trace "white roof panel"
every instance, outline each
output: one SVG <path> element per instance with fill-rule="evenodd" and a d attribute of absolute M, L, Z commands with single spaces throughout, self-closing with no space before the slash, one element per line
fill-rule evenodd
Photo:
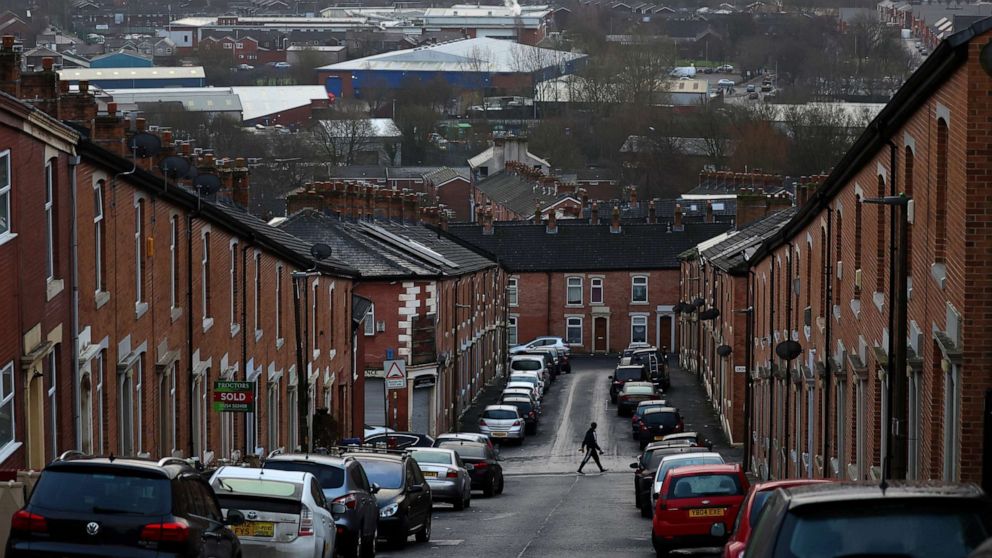
<path fill-rule="evenodd" d="M 243 109 L 243 120 L 247 121 L 299 107 L 309 105 L 312 100 L 322 100 L 327 98 L 327 92 L 324 86 L 314 85 L 306 85 L 302 86 L 235 86 L 230 89 L 240 98 Z"/>
<path fill-rule="evenodd" d="M 156 67 L 134 68 L 79 68 L 63 69 L 58 72 L 60 79 L 73 81 L 80 80 L 94 81 L 99 80 L 128 79 L 177 79 L 184 78 L 205 79 L 204 69 L 200 66 L 192 66 L 190 67 Z"/>

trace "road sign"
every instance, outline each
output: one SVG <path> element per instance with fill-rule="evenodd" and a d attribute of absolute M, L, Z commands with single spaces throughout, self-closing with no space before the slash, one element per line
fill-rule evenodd
<path fill-rule="evenodd" d="M 405 389 L 407 386 L 405 364 L 405 360 L 384 360 L 385 379 L 386 389 Z"/>
<path fill-rule="evenodd" d="M 213 404 L 213 410 L 219 412 L 254 412 L 254 384 L 250 382 L 224 381 L 215 381 L 212 398 Z"/>

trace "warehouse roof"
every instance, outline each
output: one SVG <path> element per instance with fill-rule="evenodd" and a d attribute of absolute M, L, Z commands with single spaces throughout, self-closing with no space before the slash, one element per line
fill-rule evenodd
<path fill-rule="evenodd" d="M 205 79 L 205 73 L 203 67 L 199 66 L 189 67 L 103 68 L 75 68 L 59 70 L 58 74 L 61 80 L 74 81 L 123 80 L 186 79 Z"/>

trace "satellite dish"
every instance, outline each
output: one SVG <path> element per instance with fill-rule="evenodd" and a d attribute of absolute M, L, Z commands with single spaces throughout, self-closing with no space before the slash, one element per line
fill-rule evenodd
<path fill-rule="evenodd" d="M 195 179 L 199 173 L 198 168 L 194 165 L 190 164 L 187 172 L 180 178 L 189 179 Z"/>
<path fill-rule="evenodd" d="M 692 302 L 692 303 L 696 308 L 700 308 L 705 304 L 705 300 L 703 298 L 699 297 Z"/>
<path fill-rule="evenodd" d="M 193 184 L 202 194 L 211 195 L 219 191 L 221 184 L 220 178 L 216 175 L 210 174 L 197 175 L 193 180 Z"/>
<path fill-rule="evenodd" d="M 332 255 L 332 249 L 329 245 L 322 243 L 316 243 L 311 246 L 310 251 L 311 255 L 314 259 L 318 261 L 326 259 Z"/>
<path fill-rule="evenodd" d="M 146 158 L 156 155 L 161 151 L 161 141 L 159 137 L 149 133 L 144 132 L 133 135 L 129 146 L 136 157 Z"/>
<path fill-rule="evenodd" d="M 793 360 L 801 354 L 802 350 L 800 343 L 794 340 L 787 340 L 778 344 L 775 348 L 776 355 L 785 360 L 789 361 Z"/>
<path fill-rule="evenodd" d="M 703 321 L 707 321 L 715 319 L 720 316 L 720 311 L 716 308 L 710 308 L 699 313 L 698 319 Z"/>
<path fill-rule="evenodd" d="M 722 357 L 728 357 L 732 352 L 732 347 L 728 345 L 719 345 L 716 350 L 717 354 Z"/>
<path fill-rule="evenodd" d="M 167 176 L 174 179 L 183 178 L 189 170 L 190 164 L 188 160 L 179 156 L 170 156 L 165 158 L 164 158 L 160 164 L 161 171 Z"/>

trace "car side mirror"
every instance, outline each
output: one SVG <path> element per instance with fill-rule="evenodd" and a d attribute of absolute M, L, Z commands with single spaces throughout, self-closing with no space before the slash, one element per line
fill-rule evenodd
<path fill-rule="evenodd" d="M 371 494 L 376 494 L 381 490 L 381 486 L 380 485 L 376 483 L 372 483 L 370 491 Z"/>
<path fill-rule="evenodd" d="M 412 485 L 408 487 L 408 492 L 412 494 L 417 493 L 423 492 L 425 488 L 421 485 Z"/>
<path fill-rule="evenodd" d="M 710 531 L 710 536 L 717 538 L 721 538 L 725 536 L 727 532 L 726 527 L 722 522 L 712 524 Z"/>
<path fill-rule="evenodd" d="M 332 514 L 336 516 L 346 513 L 347 509 L 346 504 L 342 503 L 333 503 L 330 510 Z"/>
<path fill-rule="evenodd" d="M 245 522 L 245 518 L 243 514 L 240 510 L 234 509 L 230 509 L 227 513 L 225 524 L 230 526 L 234 526 L 241 525 Z"/>

